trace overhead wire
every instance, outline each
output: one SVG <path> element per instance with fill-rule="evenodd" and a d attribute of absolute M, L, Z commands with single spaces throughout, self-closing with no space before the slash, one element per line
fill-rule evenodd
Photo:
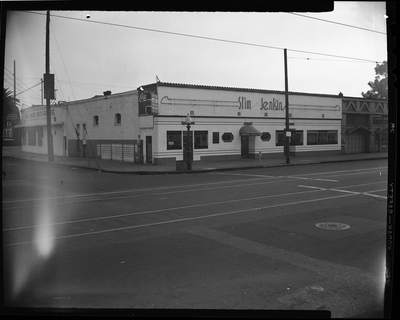
<path fill-rule="evenodd" d="M 27 92 L 34 87 L 30 88 L 29 88 L 22 92 L 18 92 L 17 91 L 16 96 L 22 93 L 28 96 L 32 99 L 36 100 L 41 99 L 36 96 L 32 94 L 35 92 Z M 9 84 L 12 89 L 14 87 L 14 83 L 10 83 L 6 78 L 2 79 Z M 17 83 L 17 87 L 21 87 L 21 85 Z M 11 81 L 13 81 L 13 78 L 11 78 Z M 9 77 L 11 77 L 7 75 L 8 74 L 4 74 L 6 75 Z M 23 90 L 25 89 L 20 89 Z"/>
<path fill-rule="evenodd" d="M 281 50 L 285 49 L 285 48 L 274 46 L 259 44 L 240 41 L 231 40 L 209 37 L 202 36 L 168 31 L 163 30 L 146 28 L 142 27 L 132 26 L 121 24 L 107 22 L 91 20 L 85 20 L 71 17 L 67 17 L 53 14 L 52 17 L 72 20 L 89 23 L 99 24 L 132 29 L 168 34 L 181 36 L 215 41 L 244 45 L 251 46 L 266 48 L 270 49 Z M 342 56 L 316 52 L 299 50 L 287 48 L 287 50 L 295 52 L 311 54 L 316 55 L 331 56 L 332 57 L 349 59 L 377 63 L 375 60 L 344 56 Z M 22 11 L 28 13 L 44 15 L 44 13 L 40 13 L 29 11 Z"/>
<path fill-rule="evenodd" d="M 27 84 L 26 84 L 17 77 L 15 76 L 17 88 L 18 86 L 21 92 L 25 90 L 24 94 L 35 100 L 39 100 L 40 101 L 41 96 L 34 91 L 27 92 L 34 87 L 29 88 Z M 13 82 L 14 80 L 14 75 L 8 68 L 4 66 L 5 71 L 4 75 L 8 76 Z M 21 93 L 17 93 L 17 95 L 19 94 Z M 12 84 L 11 84 L 12 86 L 14 85 Z M 9 74 L 6 73 L 8 72 Z"/>
<path fill-rule="evenodd" d="M 286 13 L 289 14 L 294 15 L 302 17 L 316 20 L 325 22 L 339 25 L 353 28 L 376 33 L 384 35 L 387 33 L 374 30 L 356 26 L 351 25 L 343 23 L 335 22 L 336 21 L 327 20 L 315 17 L 307 16 L 302 14 L 294 13 L 289 13 L 290 12 Z"/>
<path fill-rule="evenodd" d="M 73 96 L 75 101 L 76 99 L 69 77 L 67 69 L 65 65 L 61 50 L 60 50 L 56 36 L 54 28 L 53 28 L 51 23 L 50 22 L 50 26 L 61 58 L 63 66 L 69 82 Z M 83 118 L 79 108 L 77 108 L 78 113 L 82 122 L 82 127 L 86 135 L 85 135 L 83 140 L 87 140 L 91 149 L 92 153 L 95 154 L 93 148 L 89 134 L 86 128 L 86 123 Z M 80 140 L 80 137 L 77 131 L 77 129 L 71 117 L 68 113 L 77 136 L 78 140 Z M 88 162 L 91 167 L 91 164 L 84 148 L 83 151 Z M 100 166 L 99 165 L 96 159 L 97 158 L 94 158 L 97 165 L 98 168 Z M 54 65 L 53 68 L 54 70 Z"/>

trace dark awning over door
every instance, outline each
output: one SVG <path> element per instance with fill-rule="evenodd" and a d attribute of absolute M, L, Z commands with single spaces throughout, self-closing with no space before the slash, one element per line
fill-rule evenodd
<path fill-rule="evenodd" d="M 244 125 L 240 130 L 239 132 L 240 136 L 247 135 L 253 135 L 260 136 L 262 133 L 256 129 L 251 125 Z"/>

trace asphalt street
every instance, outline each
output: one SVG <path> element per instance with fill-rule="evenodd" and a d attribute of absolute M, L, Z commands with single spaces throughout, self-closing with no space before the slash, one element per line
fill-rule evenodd
<path fill-rule="evenodd" d="M 143 176 L 105 173 L 17 160 L 2 159 L 8 175 L 3 179 L 3 246 L 6 306 L 25 307 L 172 309 L 275 310 L 329 310 L 333 317 L 383 317 L 383 287 L 385 260 L 387 173 L 387 160 L 377 160 L 189 174 Z"/>

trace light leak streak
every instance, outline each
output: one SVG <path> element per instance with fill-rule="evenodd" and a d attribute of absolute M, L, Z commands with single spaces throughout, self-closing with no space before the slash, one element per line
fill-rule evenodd
<path fill-rule="evenodd" d="M 11 269 L 12 284 L 10 300 L 14 299 L 22 292 L 29 281 L 34 274 L 34 271 L 41 267 L 46 261 L 49 258 L 55 247 L 55 240 L 57 236 L 53 223 L 53 213 L 50 208 L 51 207 L 48 201 L 44 201 L 40 207 L 34 212 L 36 224 L 41 224 L 34 231 L 32 235 L 31 248 L 17 248 L 12 262 L 14 267 Z"/>

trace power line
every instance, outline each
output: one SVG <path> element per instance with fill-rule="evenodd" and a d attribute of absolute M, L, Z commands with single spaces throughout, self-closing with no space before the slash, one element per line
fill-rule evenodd
<path fill-rule="evenodd" d="M 34 92 L 27 92 L 30 88 L 29 89 L 18 93 L 16 93 L 16 96 L 23 93 L 23 94 L 27 95 L 30 99 L 36 100 L 40 100 L 41 99 L 34 95 L 34 94 L 38 95 Z M 4 81 L 8 83 L 11 87 L 14 87 L 14 84 L 9 82 L 5 77 L 4 80 Z M 9 80 L 13 81 L 13 78 L 12 78 L 7 74 L 6 73 L 4 74 L 12 79 Z M 17 83 L 17 86 L 20 87 L 21 87 L 21 85 Z M 20 89 L 23 90 L 25 89 Z"/>
<path fill-rule="evenodd" d="M 370 29 L 360 27 L 342 23 L 337 22 L 323 19 L 309 16 L 304 15 L 295 13 L 287 13 L 290 14 L 316 20 L 325 22 L 339 25 L 343 26 L 348 27 L 359 29 L 365 31 L 373 32 L 376 33 L 386 35 L 386 33 L 384 32 L 377 31 Z"/>
<path fill-rule="evenodd" d="M 75 18 L 56 15 L 51 15 L 54 17 L 72 20 L 83 22 L 106 25 L 110 26 L 127 28 L 132 29 L 161 33 L 194 38 L 206 40 L 218 41 L 221 42 L 252 46 L 280 50 L 284 50 L 285 48 L 273 46 L 251 43 L 239 41 L 208 37 L 189 34 L 168 31 L 155 29 L 131 26 L 120 24 L 99 21 L 91 20 L 86 20 Z M 297 50 L 288 48 L 286 49 L 295 52 L 327 56 L 356 60 L 372 62 L 376 63 L 378 62 L 374 60 L 366 59 L 351 57 L 334 55 L 314 52 Z M 43 15 L 45 14 L 28 11 L 22 11 L 25 12 L 35 14 Z"/>
<path fill-rule="evenodd" d="M 20 92 L 15 95 L 17 95 L 21 94 L 37 86 L 41 84 L 41 82 L 39 82 L 39 83 L 29 88 L 24 91 Z"/>
<path fill-rule="evenodd" d="M 17 77 L 15 75 L 15 77 L 17 81 L 17 86 L 19 86 L 22 92 L 22 90 L 28 91 L 24 89 L 30 88 L 27 85 Z M 4 68 L 7 72 L 11 74 L 11 76 L 6 73 L 4 73 L 5 75 L 9 77 L 13 80 L 14 79 L 14 75 L 8 68 L 4 66 Z M 30 95 L 30 97 L 36 99 L 40 99 L 40 96 L 35 92 L 30 92 L 30 94 L 32 94 L 36 97 L 32 97 L 34 96 Z"/>
<path fill-rule="evenodd" d="M 52 26 L 52 24 L 50 25 L 53 32 L 54 37 L 58 50 L 60 54 L 61 60 L 68 79 L 69 85 L 70 83 L 71 90 L 75 100 L 76 100 L 76 98 L 71 84 L 67 70 L 65 66 L 64 59 L 63 59 L 61 51 L 59 47 L 58 42 L 56 38 L 55 32 Z"/>

